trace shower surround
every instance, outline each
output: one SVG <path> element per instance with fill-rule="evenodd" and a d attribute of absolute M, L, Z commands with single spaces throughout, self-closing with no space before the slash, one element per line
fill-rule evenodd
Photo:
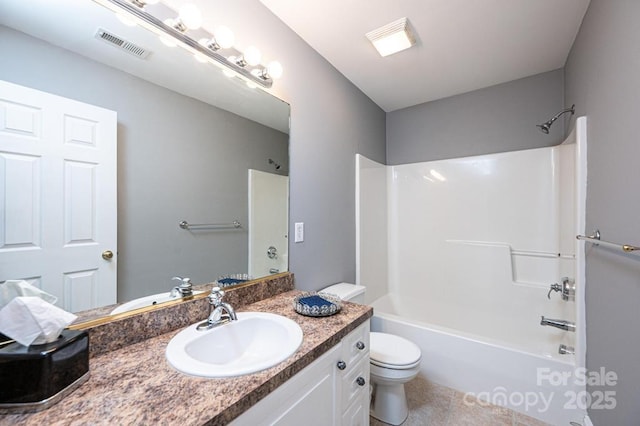
<path fill-rule="evenodd" d="M 358 155 L 357 160 L 357 282 L 367 287 L 367 302 L 374 306 L 373 330 L 391 332 L 415 341 L 423 351 L 422 374 L 428 379 L 555 424 L 566 424 L 570 421 L 582 422 L 585 413 L 577 399 L 585 388 L 575 381 L 576 368 L 584 366 L 584 243 L 574 237 L 584 232 L 584 197 L 586 186 L 586 118 L 578 118 L 576 128 L 563 144 L 553 147 L 386 167 Z M 563 276 L 577 282 L 576 300 L 567 302 L 555 291 L 547 297 L 551 284 L 561 282 Z M 576 333 L 539 325 L 542 316 L 576 322 Z M 559 355 L 559 344 L 575 347 L 576 355 Z M 560 384 L 554 379 L 563 373 L 571 378 Z"/>

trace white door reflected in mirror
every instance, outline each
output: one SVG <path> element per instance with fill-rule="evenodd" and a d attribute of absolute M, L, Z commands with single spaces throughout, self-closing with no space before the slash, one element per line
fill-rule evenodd
<path fill-rule="evenodd" d="M 108 248 L 117 247 L 116 174 L 116 113 L 105 109 L 0 80 L 0 100 L 4 118 L 0 124 L 0 188 L 4 188 L 0 226 L 7 231 L 0 239 L 0 282 L 17 279 L 23 280 L 57 297 L 57 305 L 71 313 L 116 303 L 116 274 L 117 260 Z"/>
<path fill-rule="evenodd" d="M 285 176 L 249 169 L 249 275 L 255 277 L 263 276 L 287 270 L 288 260 L 288 195 L 289 177 Z"/>

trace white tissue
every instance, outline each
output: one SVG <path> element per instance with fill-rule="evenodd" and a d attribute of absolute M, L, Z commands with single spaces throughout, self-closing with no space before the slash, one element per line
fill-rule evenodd
<path fill-rule="evenodd" d="M 58 338 L 63 329 L 75 320 L 77 316 L 61 309 L 37 297 L 16 297 L 0 310 L 0 332 L 25 346 L 54 342 Z"/>
<path fill-rule="evenodd" d="M 5 306 L 16 297 L 25 296 L 33 296 L 38 297 L 50 303 L 55 304 L 57 300 L 55 296 L 45 292 L 23 280 L 7 280 L 0 284 L 0 309 Z"/>

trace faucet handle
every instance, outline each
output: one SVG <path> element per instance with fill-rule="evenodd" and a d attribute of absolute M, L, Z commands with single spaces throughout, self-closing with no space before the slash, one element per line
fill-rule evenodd
<path fill-rule="evenodd" d="M 184 288 L 192 286 L 191 279 L 187 277 L 182 277 L 176 276 L 171 279 L 173 280 L 177 280 L 181 281 L 180 287 Z"/>
<path fill-rule="evenodd" d="M 218 287 L 216 286 L 211 289 L 211 292 L 208 297 L 210 304 L 214 305 L 216 307 L 220 305 L 221 304 L 225 294 L 225 292 Z"/>
<path fill-rule="evenodd" d="M 175 297 L 178 296 L 183 297 L 192 296 L 192 284 L 189 278 L 184 278 L 177 276 L 172 278 L 172 280 L 177 280 L 181 281 L 180 285 L 173 288 L 170 293 L 171 297 Z"/>
<path fill-rule="evenodd" d="M 549 300 L 551 295 L 551 294 L 554 290 L 556 292 L 560 292 L 562 291 L 562 287 L 560 284 L 556 283 L 550 285 L 550 289 L 547 296 Z"/>
<path fill-rule="evenodd" d="M 567 301 L 575 301 L 575 293 L 576 289 L 575 282 L 567 277 L 562 277 L 562 284 L 555 283 L 550 285 L 550 289 L 547 296 L 550 299 L 551 294 L 553 291 L 561 293 L 562 300 Z"/>

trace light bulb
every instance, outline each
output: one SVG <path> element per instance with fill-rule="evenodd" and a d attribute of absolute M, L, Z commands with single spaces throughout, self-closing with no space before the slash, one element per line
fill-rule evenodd
<path fill-rule="evenodd" d="M 179 10 L 179 17 L 182 23 L 189 29 L 194 30 L 200 28 L 202 21 L 202 16 L 200 11 L 194 4 L 190 3 L 185 3 Z"/>
<path fill-rule="evenodd" d="M 227 27 L 221 25 L 214 33 L 214 37 L 218 45 L 222 48 L 227 49 L 232 47 L 235 41 L 234 35 L 232 31 Z"/>
<path fill-rule="evenodd" d="M 261 52 L 254 46 L 249 46 L 243 53 L 244 61 L 245 59 L 246 63 L 252 66 L 255 66 L 259 64 L 261 59 Z"/>
<path fill-rule="evenodd" d="M 281 64 L 277 61 L 272 61 L 268 64 L 267 68 L 267 72 L 270 77 L 274 79 L 278 79 L 282 77 L 283 72 L 283 68 Z"/>

